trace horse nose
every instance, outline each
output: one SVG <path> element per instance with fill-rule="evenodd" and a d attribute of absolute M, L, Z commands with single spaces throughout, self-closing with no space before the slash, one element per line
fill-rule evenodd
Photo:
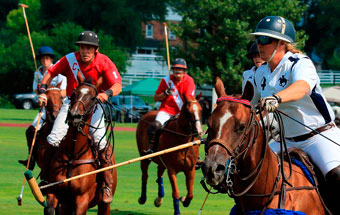
<path fill-rule="evenodd" d="M 200 121 L 196 121 L 196 124 L 195 122 L 196 125 L 195 124 L 196 127 L 199 138 L 201 138 L 202 134 L 203 136 L 203 131 L 202 126 Z"/>
<path fill-rule="evenodd" d="M 216 186 L 221 183 L 224 177 L 225 167 L 225 166 L 216 162 L 214 162 L 209 165 L 209 164 L 205 162 L 203 166 L 202 171 L 204 171 L 207 183 L 212 186 Z"/>

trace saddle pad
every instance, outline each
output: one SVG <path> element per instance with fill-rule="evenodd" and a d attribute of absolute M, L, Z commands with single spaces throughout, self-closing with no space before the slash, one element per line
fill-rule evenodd
<path fill-rule="evenodd" d="M 306 166 L 300 161 L 294 158 L 291 158 L 293 164 L 294 164 L 300 167 L 303 172 L 308 180 L 315 186 L 315 182 L 311 174 Z"/>

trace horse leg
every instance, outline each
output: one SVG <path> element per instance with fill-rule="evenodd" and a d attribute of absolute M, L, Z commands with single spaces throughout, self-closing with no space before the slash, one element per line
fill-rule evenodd
<path fill-rule="evenodd" d="M 190 203 L 193 198 L 193 187 L 195 175 L 195 173 L 194 169 L 192 169 L 188 172 L 189 171 L 184 171 L 186 177 L 186 181 L 187 193 L 186 197 L 181 197 L 180 199 L 184 207 L 188 207 Z"/>
<path fill-rule="evenodd" d="M 110 215 L 110 205 L 109 203 L 105 203 L 101 201 L 100 201 L 98 205 L 98 210 L 97 214 L 100 215 Z"/>
<path fill-rule="evenodd" d="M 165 194 L 164 194 L 163 177 L 162 177 L 165 170 L 166 169 L 162 166 L 164 165 L 158 165 L 158 167 L 157 176 L 158 176 L 156 181 L 158 185 L 158 197 L 154 200 L 154 204 L 156 207 L 160 207 L 163 201 L 163 198 Z"/>
<path fill-rule="evenodd" d="M 140 164 L 141 166 L 140 165 L 142 172 L 142 180 L 141 195 L 138 200 L 139 205 L 140 204 L 144 204 L 146 202 L 147 198 L 146 192 L 147 190 L 148 171 L 148 168 L 151 161 L 149 160 L 142 160 Z"/>
<path fill-rule="evenodd" d="M 55 209 L 56 209 L 58 205 L 58 201 L 55 195 L 50 193 L 48 193 L 46 199 L 47 207 L 44 208 L 44 215 L 54 215 L 55 213 Z"/>
<path fill-rule="evenodd" d="M 177 184 L 177 180 L 176 173 L 174 171 L 170 171 L 168 168 L 168 174 L 172 189 L 173 204 L 174 208 L 174 215 L 180 215 L 180 211 L 179 204 L 180 201 L 179 196 L 179 192 Z"/>
<path fill-rule="evenodd" d="M 89 195 L 88 193 L 80 196 L 77 196 L 75 200 L 75 214 L 77 215 L 81 215 L 86 214 L 87 211 L 89 206 Z"/>

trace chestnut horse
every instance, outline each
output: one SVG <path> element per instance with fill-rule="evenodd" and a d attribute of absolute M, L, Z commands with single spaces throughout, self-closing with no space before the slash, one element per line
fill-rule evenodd
<path fill-rule="evenodd" d="M 208 134 L 206 150 L 206 156 L 202 168 L 208 184 L 216 188 L 222 186 L 235 200 L 238 214 L 244 214 L 248 211 L 261 211 L 261 215 L 267 209 L 281 209 L 293 211 L 299 211 L 311 215 L 315 215 L 326 214 L 323 205 L 317 190 L 305 176 L 300 168 L 285 161 L 283 163 L 275 153 L 269 148 L 266 138 L 254 109 L 247 100 L 226 95 L 222 81 L 218 78 L 216 82 L 215 89 L 218 96 L 217 105 L 208 121 Z"/>
<path fill-rule="evenodd" d="M 195 146 L 159 156 L 152 159 L 158 166 L 157 176 L 158 190 L 158 196 L 154 202 L 156 207 L 159 207 L 162 203 L 162 198 L 164 197 L 163 182 L 163 174 L 166 168 L 167 170 L 169 179 L 171 184 L 175 215 L 180 214 L 179 201 L 182 201 L 184 207 L 188 207 L 193 197 L 193 188 L 195 173 L 195 167 L 197 159 L 199 155 L 199 146 Z M 162 150 L 195 140 L 202 134 L 201 119 L 201 115 L 202 109 L 198 101 L 201 97 L 201 93 L 197 98 L 186 98 L 179 115 L 177 119 L 173 120 L 170 119 L 159 135 L 158 150 Z M 154 121 L 158 111 L 151 111 L 144 115 L 138 123 L 136 134 L 138 148 L 140 155 L 143 155 L 143 151 L 148 147 L 148 136 L 147 131 L 150 124 Z M 138 200 L 139 204 L 143 204 L 147 201 L 146 192 L 148 173 L 148 168 L 151 161 L 149 160 L 141 160 L 142 180 L 142 189 L 141 196 Z M 180 197 L 179 191 L 177 185 L 177 179 L 176 174 L 181 171 L 185 172 L 187 192 L 186 197 Z"/>
<path fill-rule="evenodd" d="M 87 82 L 82 82 L 75 90 L 72 96 L 69 113 L 67 118 L 69 126 L 68 133 L 55 152 L 55 158 L 52 159 L 49 174 L 49 182 L 54 182 L 92 171 L 97 169 L 98 166 L 96 146 L 92 144 L 93 142 L 89 132 L 91 124 L 91 119 L 97 100 L 97 90 L 95 86 Z M 106 204 L 102 202 L 101 189 L 102 177 L 94 174 L 66 183 L 62 184 L 46 189 L 47 200 L 46 201 L 48 206 L 45 210 L 45 214 L 53 214 L 58 202 L 60 205 L 60 214 L 86 214 L 88 209 L 98 204 L 98 214 L 110 214 L 110 204 Z M 113 168 L 112 173 L 114 182 L 111 187 L 112 195 L 114 194 L 117 182 L 117 171 Z M 115 157 L 113 152 L 107 156 L 111 156 L 112 163 L 115 164 Z"/>
<path fill-rule="evenodd" d="M 49 166 L 46 162 L 46 156 L 50 156 L 46 152 L 50 146 L 45 137 L 50 134 L 51 130 L 52 130 L 53 124 L 57 116 L 62 105 L 62 98 L 60 86 L 62 84 L 60 83 L 56 86 L 48 86 L 46 93 L 47 100 L 46 111 L 46 118 L 44 123 L 38 133 L 38 136 L 36 141 L 34 153 L 36 158 L 36 162 L 42 170 L 40 174 L 40 178 L 46 180 L 47 178 L 46 172 L 48 172 Z"/>

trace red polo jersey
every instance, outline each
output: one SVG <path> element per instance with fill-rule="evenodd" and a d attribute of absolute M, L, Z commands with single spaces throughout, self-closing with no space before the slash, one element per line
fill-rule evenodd
<path fill-rule="evenodd" d="M 183 79 L 181 82 L 177 83 L 175 81 L 175 77 L 172 75 L 170 75 L 170 78 L 174 84 L 177 90 L 178 94 L 183 102 L 184 104 L 184 100 L 183 96 L 184 94 L 187 98 L 190 97 L 195 97 L 195 84 L 193 78 L 191 77 L 187 74 L 185 74 Z M 162 100 L 159 110 L 162 111 L 166 112 L 172 115 L 174 115 L 180 112 L 180 108 L 179 107 L 175 97 L 177 96 L 173 91 L 171 95 Z M 164 79 L 168 80 L 169 76 L 166 76 L 168 77 L 162 79 L 160 84 L 157 90 L 156 89 L 156 94 L 159 94 L 164 92 L 169 86 L 166 80 Z"/>
<path fill-rule="evenodd" d="M 121 77 L 115 65 L 106 55 L 96 52 L 96 55 L 93 61 L 87 66 L 80 60 L 80 52 L 74 52 L 75 57 L 78 63 L 80 70 L 83 75 L 85 79 L 91 79 L 93 84 L 95 85 L 100 77 L 103 76 L 103 84 L 99 85 L 98 92 L 109 89 L 113 84 L 117 83 L 121 83 Z M 58 62 L 48 69 L 48 71 L 53 78 L 59 74 L 66 76 L 67 80 L 67 87 L 66 91 L 68 96 L 71 96 L 74 89 L 78 86 L 78 82 L 72 71 L 72 70 L 66 56 L 63 56 Z"/>

